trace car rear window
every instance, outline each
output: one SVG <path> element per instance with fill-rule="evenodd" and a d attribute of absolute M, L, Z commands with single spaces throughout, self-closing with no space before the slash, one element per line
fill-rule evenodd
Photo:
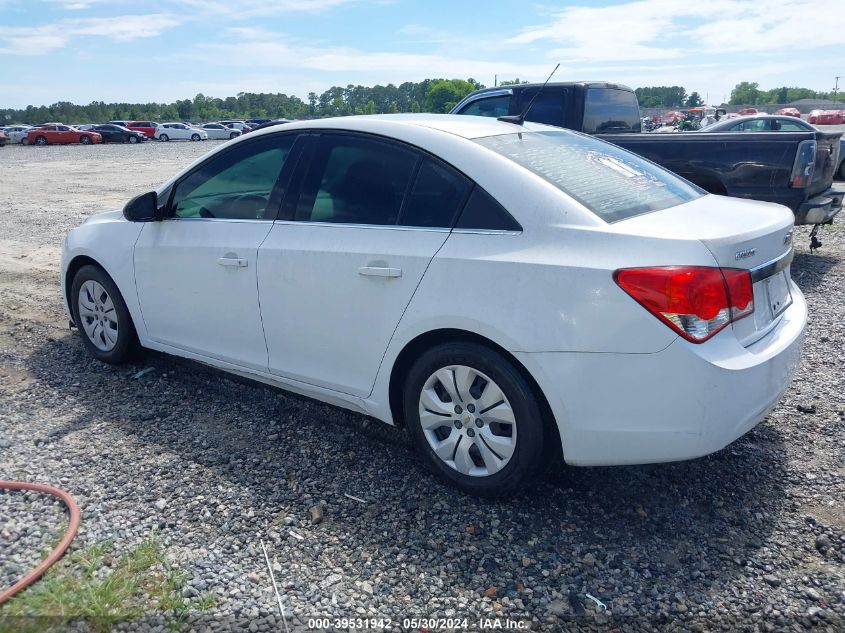
<path fill-rule="evenodd" d="M 613 88 L 591 88 L 586 91 L 582 131 L 589 134 L 602 133 L 641 132 L 641 123 L 639 107 L 636 95 L 632 91 Z"/>
<path fill-rule="evenodd" d="M 615 222 L 635 216 L 676 206 L 704 195 L 703 190 L 660 167 L 634 154 L 616 146 L 582 134 L 562 130 L 558 131 L 517 133 L 480 138 L 476 142 L 506 157 L 536 174 L 555 186 L 607 222 Z"/>

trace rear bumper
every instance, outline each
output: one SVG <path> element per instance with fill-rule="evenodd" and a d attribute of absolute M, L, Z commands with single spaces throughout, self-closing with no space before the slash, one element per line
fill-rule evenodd
<path fill-rule="evenodd" d="M 843 191 L 835 191 L 832 187 L 820 195 L 814 197 L 802 204 L 796 214 L 795 225 L 812 224 L 822 224 L 831 222 L 836 214 L 841 210 L 843 202 Z"/>
<path fill-rule="evenodd" d="M 773 330 L 762 339 L 747 348 L 741 347 L 730 327 L 703 345 L 695 345 L 678 338 L 663 351 L 652 354 L 568 353 L 521 353 L 517 355 L 535 377 L 543 390 L 555 415 L 562 441 L 565 461 L 570 464 L 589 466 L 651 463 L 691 459 L 718 451 L 757 425 L 778 403 L 791 381 L 800 359 L 807 313 L 805 300 L 796 285 L 792 284 L 793 303 Z"/>

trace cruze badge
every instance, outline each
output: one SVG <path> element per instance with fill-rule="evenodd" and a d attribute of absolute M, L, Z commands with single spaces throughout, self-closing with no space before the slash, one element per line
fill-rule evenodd
<path fill-rule="evenodd" d="M 783 245 L 788 245 L 792 242 L 793 234 L 793 230 L 791 230 L 784 236 L 783 241 Z"/>
<path fill-rule="evenodd" d="M 753 257 L 756 253 L 756 248 L 749 248 L 751 249 L 746 249 L 735 253 L 735 260 L 739 260 L 748 258 Z"/>

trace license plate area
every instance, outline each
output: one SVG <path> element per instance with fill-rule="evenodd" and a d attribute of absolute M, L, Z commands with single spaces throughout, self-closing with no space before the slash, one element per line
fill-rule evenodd
<path fill-rule="evenodd" d="M 785 269 L 760 282 L 764 285 L 764 293 L 767 299 L 767 307 L 769 314 L 769 322 L 773 321 L 789 307 L 792 302 L 792 297 L 788 282 L 787 273 Z"/>

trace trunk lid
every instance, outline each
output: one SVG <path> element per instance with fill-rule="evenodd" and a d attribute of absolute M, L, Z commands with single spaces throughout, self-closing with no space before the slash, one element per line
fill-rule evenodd
<path fill-rule="evenodd" d="M 751 315 L 732 323 L 734 332 L 743 345 L 748 346 L 758 340 L 774 327 L 783 311 L 791 304 L 789 277 L 789 263 L 791 259 L 794 215 L 788 208 L 777 204 L 718 196 L 711 194 L 687 203 L 657 212 L 641 215 L 617 223 L 614 227 L 623 232 L 668 239 L 698 240 L 707 247 L 719 267 L 749 270 L 752 275 L 755 309 Z M 654 266 L 683 265 L 687 262 L 660 261 L 660 254 L 656 251 Z"/>

